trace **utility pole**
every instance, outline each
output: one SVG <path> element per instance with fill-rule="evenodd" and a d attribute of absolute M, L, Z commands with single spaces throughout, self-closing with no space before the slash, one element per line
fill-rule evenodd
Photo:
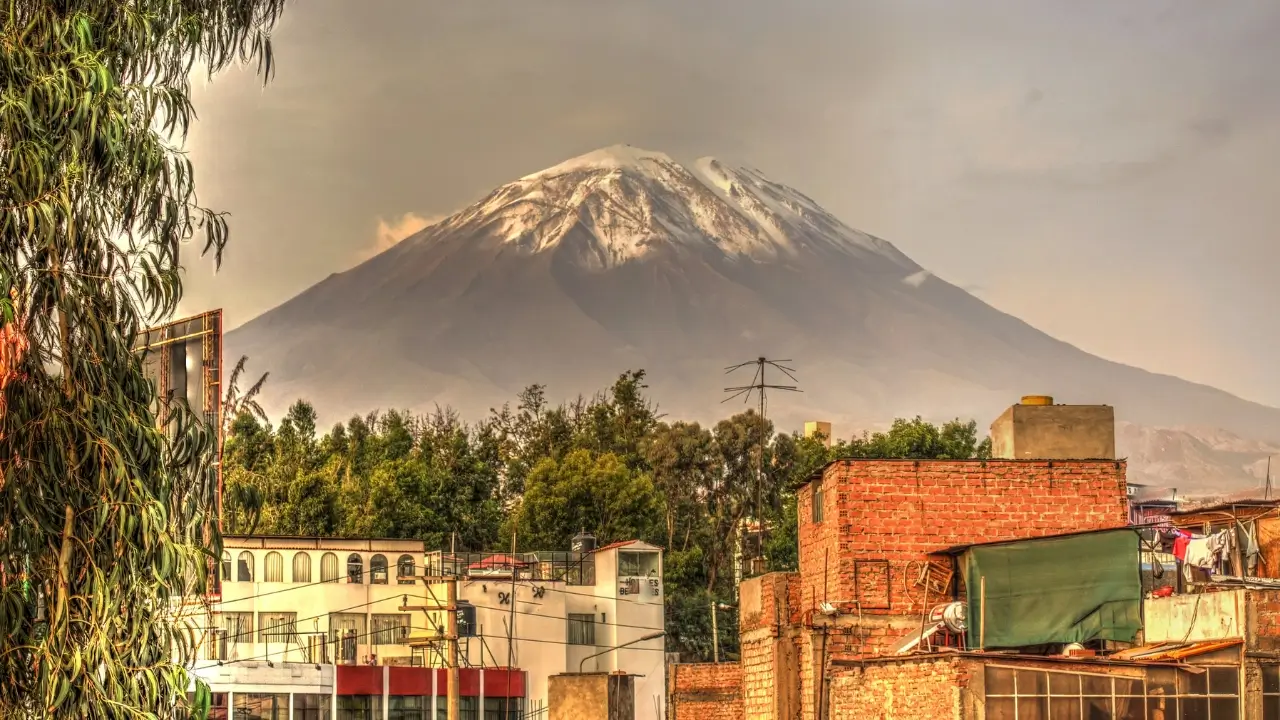
<path fill-rule="evenodd" d="M 451 578 L 447 584 L 446 607 L 446 631 L 448 675 L 448 682 L 447 695 L 448 700 L 447 715 L 447 720 L 459 720 L 460 706 L 457 618 L 457 585 L 456 578 Z"/>
<path fill-rule="evenodd" d="M 765 449 L 767 429 L 766 415 L 768 390 L 777 390 L 791 392 L 802 392 L 797 385 L 787 385 L 769 384 L 766 380 L 766 368 L 772 367 L 784 374 L 793 382 L 799 383 L 794 374 L 795 369 L 782 364 L 793 362 L 789 359 L 771 360 L 765 357 L 759 357 L 754 360 L 741 363 L 725 368 L 725 373 L 729 374 L 747 367 L 755 366 L 755 372 L 752 383 L 748 385 L 724 388 L 724 392 L 731 393 L 722 403 L 742 397 L 745 403 L 749 402 L 753 393 L 757 395 L 760 430 L 756 457 L 755 508 L 755 520 L 759 529 L 759 550 L 758 557 L 763 558 L 763 551 L 766 535 L 763 519 L 763 458 Z"/>
<path fill-rule="evenodd" d="M 457 613 L 457 577 L 446 573 L 442 563 L 440 570 L 443 574 L 439 576 L 425 576 L 421 578 L 435 604 L 411 606 L 406 604 L 399 609 L 403 611 L 422 611 L 427 615 L 429 625 L 439 629 L 430 613 L 443 610 L 446 614 L 443 640 L 446 644 L 446 651 L 445 655 L 448 674 L 447 703 L 447 720 L 459 720 L 460 706 Z M 446 588 L 446 602 L 443 607 L 439 605 L 432 584 L 444 584 Z M 438 637 L 409 642 L 411 647 L 428 646 L 442 639 Z"/>
<path fill-rule="evenodd" d="M 710 601 L 711 609 L 711 616 L 713 647 L 713 663 L 719 663 L 719 650 L 717 613 L 717 601 L 713 596 Z"/>
<path fill-rule="evenodd" d="M 511 686 L 514 664 L 514 650 L 516 599 L 517 590 L 516 586 L 518 569 L 516 555 L 518 524 L 518 515 L 513 523 L 511 546 L 511 574 L 510 607 L 508 627 L 508 659 L 506 672 L 507 678 L 507 695 L 503 702 L 504 715 L 509 716 L 511 700 Z"/>
<path fill-rule="evenodd" d="M 1265 489 L 1264 499 L 1269 500 L 1272 489 L 1271 470 L 1271 462 L 1272 456 L 1268 456 L 1267 463 Z"/>

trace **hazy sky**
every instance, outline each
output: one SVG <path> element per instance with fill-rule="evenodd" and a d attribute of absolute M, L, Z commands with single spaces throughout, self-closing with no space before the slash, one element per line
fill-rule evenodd
<path fill-rule="evenodd" d="M 424 0 L 308 0 L 291 4 L 276 35 L 277 77 L 265 90 L 248 72 L 228 72 L 195 92 L 201 119 L 190 140 L 202 202 L 232 213 L 232 245 L 216 278 L 209 260 L 191 259 L 185 310 L 225 307 L 228 326 L 238 325 L 333 273 L 351 266 L 423 221 L 466 205 L 497 185 L 599 146 L 626 142 L 688 160 L 708 154 L 754 166 L 813 197 L 852 226 L 888 239 L 926 268 L 1060 338 L 1105 357 L 1215 385 L 1280 406 L 1280 376 L 1270 370 L 1280 345 L 1277 229 L 1280 223 L 1280 3 L 1270 0 L 963 0 L 787 0 L 570 0 L 443 2 Z"/>

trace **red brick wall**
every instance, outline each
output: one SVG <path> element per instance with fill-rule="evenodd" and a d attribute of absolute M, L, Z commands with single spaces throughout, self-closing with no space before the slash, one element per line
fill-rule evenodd
<path fill-rule="evenodd" d="M 795 607 L 798 597 L 799 577 L 798 573 L 772 573 L 744 581 L 739 587 L 740 611 L 740 647 L 743 678 L 743 708 L 745 720 L 759 720 L 779 718 L 794 718 L 798 708 L 799 669 L 795 652 L 794 637 L 801 619 Z"/>
<path fill-rule="evenodd" d="M 911 586 L 930 554 L 952 546 L 1124 526 L 1128 521 L 1124 461 L 1032 461 L 846 460 L 828 467 L 822 477 L 800 490 L 798 501 L 801 589 L 801 603 L 810 610 L 823 600 L 862 615 L 919 615 L 926 605 L 921 590 Z M 816 484 L 822 484 L 824 501 L 823 523 L 812 522 L 812 497 Z M 928 606 L 946 600 L 930 596 Z"/>
<path fill-rule="evenodd" d="M 962 716 L 961 694 L 969 685 L 970 664 L 958 658 L 934 658 L 870 664 L 860 667 L 834 669 L 829 689 L 829 708 L 827 718 L 874 718 L 881 720 L 960 720 Z"/>
<path fill-rule="evenodd" d="M 743 720 L 742 666 L 736 663 L 676 664 L 671 666 L 670 676 L 671 720 Z"/>
<path fill-rule="evenodd" d="M 1280 591 L 1268 591 L 1248 590 L 1246 594 L 1247 632 L 1250 642 L 1250 650 L 1280 651 Z"/>

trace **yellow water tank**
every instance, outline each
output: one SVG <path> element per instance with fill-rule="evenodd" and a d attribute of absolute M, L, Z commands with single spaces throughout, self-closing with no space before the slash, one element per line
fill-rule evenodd
<path fill-rule="evenodd" d="M 1053 400 L 1052 396 L 1042 395 L 1030 395 L 1021 397 L 1020 405 L 1043 406 L 1053 405 Z"/>

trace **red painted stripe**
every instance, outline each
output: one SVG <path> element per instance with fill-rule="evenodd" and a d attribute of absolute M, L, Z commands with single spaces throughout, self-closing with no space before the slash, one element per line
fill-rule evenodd
<path fill-rule="evenodd" d="M 359 666 L 337 665 L 335 671 L 335 677 L 336 691 L 338 695 L 383 695 L 383 666 Z"/>

